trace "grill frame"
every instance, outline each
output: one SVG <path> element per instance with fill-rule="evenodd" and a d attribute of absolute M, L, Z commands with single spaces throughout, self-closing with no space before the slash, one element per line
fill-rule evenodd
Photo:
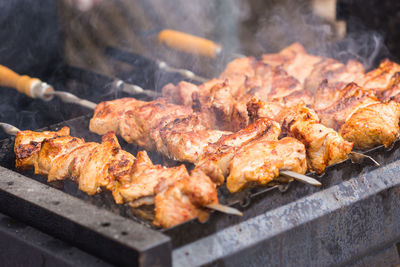
<path fill-rule="evenodd" d="M 264 189 L 255 189 L 243 192 L 231 198 L 223 196 L 225 203 L 237 203 L 233 206 L 244 210 L 244 217 L 240 218 L 214 212 L 205 225 L 193 220 L 173 228 L 156 230 L 143 226 L 141 220 L 132 220 L 103 208 L 96 207 L 89 202 L 77 198 L 54 188 L 50 185 L 44 183 L 43 178 L 27 173 L 18 173 L 13 170 L 14 156 L 12 152 L 13 137 L 0 142 L 0 204 L 0 212 L 18 219 L 113 264 L 151 266 L 155 264 L 183 266 L 204 264 L 217 265 L 229 264 L 250 266 L 268 262 L 272 265 L 317 264 L 331 265 L 350 264 L 374 251 L 384 249 L 400 240 L 400 230 L 396 223 L 400 216 L 400 211 L 396 204 L 400 202 L 400 180 L 395 174 L 400 171 L 400 142 L 396 142 L 393 149 L 387 152 L 382 146 L 367 152 L 383 165 L 378 168 L 373 166 L 355 165 L 348 161 L 328 168 L 321 180 L 323 184 L 322 190 L 299 183 L 292 183 L 288 191 L 282 195 L 277 189 L 265 194 L 259 194 Z M 71 127 L 72 135 L 99 142 L 99 136 L 89 133 L 87 125 L 91 115 L 79 117 L 41 130 L 54 130 L 63 126 Z M 246 208 L 241 208 L 239 201 L 247 198 L 249 194 L 258 194 Z M 112 224 L 108 227 L 103 227 L 97 223 L 103 216 L 109 216 Z M 122 147 L 135 155 L 138 148 L 121 142 Z M 357 210 L 374 215 L 371 220 L 363 220 L 358 214 Z M 129 233 L 135 232 L 144 239 L 138 241 L 133 234 L 114 236 L 121 233 L 125 229 L 129 229 Z M 325 208 L 316 214 L 311 208 L 317 203 Z M 95 84 L 108 84 L 101 76 L 95 77 Z M 89 82 L 87 76 L 83 77 L 72 77 L 83 82 Z M 386 222 L 384 234 L 378 233 L 375 229 L 383 229 L 382 222 Z M 350 236 L 362 236 L 356 243 Z M 52 203 L 53 198 L 60 202 L 57 206 Z M 374 242 L 369 241 L 369 236 L 376 236 Z M 384 219 L 378 218 L 385 209 Z M 273 227 L 279 225 L 279 232 Z M 63 203 L 69 204 L 63 209 Z M 98 216 L 86 216 L 93 213 Z M 103 244 L 100 248 L 94 244 Z M 82 240 L 75 240 L 78 235 Z M 305 213 L 300 217 L 299 212 Z"/>
<path fill-rule="evenodd" d="M 395 223 L 400 217 L 400 209 L 395 204 L 400 202 L 400 179 L 395 174 L 400 171 L 400 142 L 396 142 L 393 148 L 388 151 L 383 146 L 372 150 L 367 153 L 378 160 L 383 166 L 379 167 L 353 164 L 349 161 L 330 167 L 321 179 L 323 183 L 322 190 L 299 183 L 292 183 L 289 189 L 283 194 L 277 190 L 259 194 L 263 189 L 242 192 L 236 199 L 246 196 L 251 192 L 259 195 L 253 198 L 249 206 L 243 209 L 238 202 L 235 207 L 244 210 L 244 217 L 240 218 L 214 212 L 205 225 L 193 220 L 169 229 L 156 230 L 142 225 L 140 221 L 135 221 L 91 204 L 74 196 L 74 192 L 63 192 L 45 183 L 43 178 L 26 172 L 18 173 L 12 170 L 15 158 L 12 152 L 13 137 L 0 142 L 0 164 L 6 167 L 0 167 L 0 202 L 5 204 L 0 206 L 0 212 L 20 220 L 113 264 L 150 266 L 156 263 L 166 265 L 187 266 L 193 264 L 251 264 L 267 261 L 286 265 L 298 263 L 333 264 L 351 263 L 357 259 L 400 240 L 400 228 Z M 64 126 L 70 126 L 73 135 L 97 140 L 98 136 L 89 133 L 84 125 L 88 123 L 89 116 L 83 116 L 47 128 L 42 130 L 54 130 Z M 307 253 L 299 252 L 294 253 L 297 257 L 290 256 L 293 251 L 300 251 L 300 244 L 305 244 Z M 125 144 L 121 144 L 125 149 L 135 154 L 136 147 Z M 111 225 L 107 227 L 100 226 L 105 217 L 110 219 Z M 358 209 L 363 214 L 372 214 L 373 219 L 363 220 Z M 129 236 L 119 235 L 125 229 L 129 229 Z M 355 236 L 364 236 L 356 241 L 348 237 Z M 320 210 L 313 210 L 316 204 L 324 208 Z M 137 236 L 143 237 L 144 242 L 136 241 Z M 312 254 L 312 249 L 324 253 Z M 373 243 L 369 238 L 373 236 L 377 237 Z M 385 229 L 383 234 L 374 229 Z M 385 209 L 384 219 L 379 217 Z M 381 222 L 389 222 L 384 228 Z M 248 255 L 256 255 L 255 261 Z M 103 244 L 100 248 L 92 244 Z M 86 196 L 88 200 L 97 197 Z M 82 240 L 75 240 L 78 235 Z M 54 201 L 60 202 L 54 206 Z M 184 234 L 190 232 L 190 237 Z"/>

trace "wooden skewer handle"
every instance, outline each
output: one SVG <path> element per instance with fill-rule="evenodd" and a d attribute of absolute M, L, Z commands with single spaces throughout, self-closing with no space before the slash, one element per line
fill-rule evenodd
<path fill-rule="evenodd" d="M 158 41 L 161 43 L 166 45 L 171 48 L 184 52 L 194 54 L 198 54 L 205 57 L 214 58 L 221 52 L 221 46 L 218 44 L 210 40 L 181 32 L 167 29 L 161 31 L 158 35 Z"/>
<path fill-rule="evenodd" d="M 35 92 L 35 91 L 43 82 L 36 78 L 32 78 L 26 75 L 20 75 L 8 68 L 0 64 L 0 86 L 8 87 L 16 89 L 17 91 L 26 95 L 32 98 L 42 97 Z M 52 88 L 50 87 L 44 91 L 52 91 Z"/>

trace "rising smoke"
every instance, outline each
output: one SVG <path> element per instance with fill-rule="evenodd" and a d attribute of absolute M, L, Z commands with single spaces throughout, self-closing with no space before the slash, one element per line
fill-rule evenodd
<path fill-rule="evenodd" d="M 258 19 L 258 25 L 254 32 L 256 39 L 256 43 L 252 48 L 258 53 L 273 53 L 280 50 L 294 42 L 301 42 L 309 52 L 324 56 L 335 58 L 344 62 L 350 59 L 355 59 L 359 61 L 368 69 L 375 67 L 382 58 L 389 55 L 387 48 L 384 44 L 382 35 L 377 32 L 369 31 L 365 29 L 350 33 L 343 37 L 338 34 L 335 21 L 329 21 L 317 16 L 313 11 L 311 7 L 311 1 L 295 1 L 286 0 L 282 1 L 270 1 L 272 4 L 267 8 L 260 12 Z"/>

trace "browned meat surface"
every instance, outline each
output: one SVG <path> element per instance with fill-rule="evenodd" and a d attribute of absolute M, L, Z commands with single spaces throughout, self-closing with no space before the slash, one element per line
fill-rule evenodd
<path fill-rule="evenodd" d="M 252 119 L 263 117 L 268 117 L 277 121 L 281 126 L 281 136 L 288 136 L 296 138 L 304 144 L 307 150 L 307 162 L 310 170 L 321 174 L 327 166 L 346 160 L 352 149 L 352 143 L 348 142 L 341 137 L 338 132 L 321 124 L 318 115 L 311 109 L 307 107 L 302 103 L 296 106 L 285 108 L 273 105 L 267 102 L 252 100 L 248 105 L 249 114 Z"/>
<path fill-rule="evenodd" d="M 153 165 L 146 152 L 142 151 L 137 154 L 137 159 L 131 168 L 129 177 L 123 181 L 117 179 L 118 182 L 114 191 L 113 192 L 114 198 L 118 204 L 133 202 L 145 197 L 152 196 L 154 195 L 154 189 L 161 180 L 165 180 L 164 183 L 172 183 L 181 178 L 189 175 L 184 165 L 181 165 L 177 167 L 170 168 L 166 168 L 159 165 Z"/>
<path fill-rule="evenodd" d="M 104 134 L 106 131 L 111 130 L 120 134 L 122 138 L 129 143 L 135 143 L 149 150 L 155 150 L 155 141 L 152 137 L 152 133 L 177 117 L 190 115 L 192 112 L 191 108 L 168 103 L 162 99 L 149 102 L 138 101 L 133 98 L 125 98 L 101 103 L 96 107 L 94 115 L 90 121 L 90 130 L 98 134 Z"/>
<path fill-rule="evenodd" d="M 314 94 L 317 89 L 320 85 L 322 81 L 327 80 L 329 85 L 332 86 L 338 87 L 355 81 L 364 75 L 365 70 L 361 63 L 353 60 L 349 60 L 346 65 L 336 60 L 328 58 L 323 58 L 321 61 L 314 65 L 314 69 L 307 78 L 305 82 L 304 88 L 308 91 Z"/>
<path fill-rule="evenodd" d="M 258 100 L 254 98 L 252 98 L 247 104 L 247 109 L 250 119 L 250 121 L 253 121 L 258 118 L 269 118 L 276 121 L 279 121 L 279 116 L 285 107 L 281 104 L 276 102 L 266 102 Z"/>
<path fill-rule="evenodd" d="M 129 203 L 133 206 L 145 203 L 144 198 L 154 196 L 156 185 L 160 196 L 156 195 L 156 216 L 155 225 L 163 227 L 167 227 L 175 225 L 196 217 L 203 219 L 208 216 L 208 210 L 203 207 L 211 203 L 218 203 L 217 194 L 215 186 L 205 174 L 198 170 L 194 171 L 189 175 L 184 165 L 171 168 L 166 168 L 159 165 L 153 165 L 145 151 L 139 152 L 137 159 L 132 155 L 121 149 L 115 135 L 111 132 L 102 137 L 102 144 L 94 143 L 86 143 L 81 139 L 69 136 L 69 129 L 65 128 L 58 132 L 49 132 L 39 133 L 28 131 L 19 132 L 15 146 L 20 150 L 25 150 L 24 147 L 32 145 L 29 137 L 38 142 L 42 139 L 38 150 L 32 150 L 29 156 L 33 159 L 28 162 L 23 162 L 22 168 L 34 166 L 36 174 L 49 174 L 49 180 L 62 180 L 69 177 L 79 183 L 79 189 L 89 194 L 95 194 L 102 188 L 112 191 L 117 204 Z M 171 200 L 171 204 L 165 202 Z M 56 134 L 63 134 L 61 137 Z"/>
<path fill-rule="evenodd" d="M 244 77 L 250 77 L 254 76 L 254 67 L 256 63 L 257 65 L 257 60 L 253 57 L 243 57 L 241 58 L 237 58 L 228 63 L 224 70 L 220 75 L 219 78 L 222 79 L 228 79 L 233 76 L 238 75 L 240 75 Z"/>
<path fill-rule="evenodd" d="M 359 109 L 353 113 L 340 130 L 340 134 L 347 140 L 354 143 L 355 148 L 360 149 L 367 149 L 382 144 L 389 148 L 398 137 L 399 132 L 400 104 L 393 101 L 387 103 L 376 103 Z"/>
<path fill-rule="evenodd" d="M 198 93 L 199 91 L 199 87 L 194 84 L 184 81 L 180 81 L 176 86 L 170 83 L 166 85 L 162 88 L 162 95 L 171 103 L 191 107 L 193 103 L 192 98 L 193 93 Z"/>
<path fill-rule="evenodd" d="M 294 94 L 297 101 L 302 100 L 308 104 L 311 104 L 311 98 L 308 92 L 303 91 L 303 87 L 296 78 L 290 75 L 280 67 L 271 66 L 259 63 L 256 68 L 256 72 L 254 76 L 247 79 L 245 85 L 248 90 L 245 94 L 263 101 L 270 101 L 281 102 L 284 104 L 292 104 Z"/>
<path fill-rule="evenodd" d="M 391 100 L 395 100 L 394 101 L 399 103 L 400 101 L 400 72 L 396 72 L 391 78 L 389 82 L 389 84 L 385 90 L 381 90 L 377 92 L 378 94 L 378 98 L 383 102 L 387 102 Z"/>
<path fill-rule="evenodd" d="M 325 168 L 330 165 L 346 160 L 353 147 L 353 144 L 343 139 L 336 131 L 321 124 L 317 115 L 314 111 L 302 105 L 300 105 L 295 108 L 284 110 L 280 116 L 282 121 L 281 126 L 284 132 L 302 142 L 305 146 L 307 150 L 307 160 L 310 170 L 320 174 L 324 172 Z"/>
<path fill-rule="evenodd" d="M 378 68 L 372 70 L 356 81 L 358 84 L 364 88 L 377 90 L 378 92 L 387 88 L 390 83 L 393 76 L 396 73 L 400 71 L 400 65 L 397 64 L 387 59 L 382 61 Z"/>
<path fill-rule="evenodd" d="M 336 99 L 335 103 L 332 101 L 330 105 L 324 109 L 317 110 L 317 113 L 320 119 L 322 124 L 330 128 L 332 128 L 338 131 L 352 113 L 357 109 L 366 105 L 379 102 L 375 95 L 375 91 L 371 90 L 365 90 L 354 83 L 350 83 L 342 89 L 331 90 L 329 89 L 324 92 L 324 94 L 329 95 L 333 95 L 330 99 Z M 317 102 L 321 103 L 325 100 L 329 103 L 329 97 L 324 98 L 326 99 L 316 99 Z"/>
<path fill-rule="evenodd" d="M 262 118 L 257 120 L 252 124 L 245 128 L 233 134 L 223 136 L 216 142 L 207 146 L 202 156 L 196 164 L 196 169 L 200 169 L 206 174 L 218 185 L 222 184 L 229 172 L 229 166 L 232 159 L 238 149 L 247 143 L 260 137 L 267 138 L 267 136 L 272 140 L 277 139 L 280 133 L 280 129 L 279 124 L 267 118 Z"/>
<path fill-rule="evenodd" d="M 118 134 L 120 133 L 119 128 L 119 123 L 121 119 L 127 111 L 134 109 L 138 106 L 145 104 L 147 102 L 140 101 L 133 98 L 122 98 L 117 100 L 101 102 L 96 106 L 93 117 L 91 118 L 89 127 L 90 131 L 94 132 L 100 135 L 103 135 L 110 131 L 112 131 Z"/>
<path fill-rule="evenodd" d="M 61 180 L 67 177 L 71 177 L 79 183 L 79 189 L 89 194 L 94 194 L 102 187 L 106 187 L 111 186 L 113 178 L 108 176 L 108 172 L 105 168 L 109 159 L 120 150 L 119 145 L 115 136 L 112 132 L 103 137 L 103 141 L 101 144 L 93 143 L 84 143 L 85 140 L 69 136 L 57 136 L 49 139 L 45 139 L 41 142 L 40 149 L 33 152 L 31 156 L 34 160 L 30 162 L 24 162 L 23 168 L 34 166 L 35 174 L 49 175 L 49 181 L 56 180 Z M 22 138 L 28 139 L 31 134 L 30 131 L 23 131 L 18 134 Z M 14 144 L 17 147 L 25 146 L 18 143 Z M 68 127 L 64 132 L 69 133 Z M 25 145 L 29 146 L 29 143 Z"/>
<path fill-rule="evenodd" d="M 227 179 L 227 187 L 230 192 L 234 193 L 242 189 L 247 186 L 258 185 L 266 185 L 279 175 L 279 171 L 284 170 L 289 170 L 303 174 L 307 171 L 306 155 L 304 145 L 296 139 L 288 137 L 278 140 L 271 140 L 267 135 L 251 142 L 241 147 L 234 156 L 230 164 L 230 173 Z"/>
<path fill-rule="evenodd" d="M 202 155 L 205 147 L 210 143 L 213 143 L 220 139 L 221 136 L 231 134 L 230 132 L 215 130 L 211 130 L 205 121 L 198 115 L 193 114 L 187 117 L 178 118 L 172 121 L 162 128 L 159 133 L 161 142 L 163 143 L 157 144 L 157 150 L 162 154 L 167 156 L 171 159 L 179 161 L 184 161 L 194 163 L 197 161 L 198 157 Z"/>
<path fill-rule="evenodd" d="M 240 97 L 245 91 L 245 83 L 251 78 L 257 75 L 257 67 L 259 64 L 255 58 L 251 57 L 246 57 L 242 58 L 238 58 L 228 63 L 224 71 L 220 74 L 219 79 L 224 81 L 228 81 L 230 86 L 231 93 L 234 98 Z"/>
<path fill-rule="evenodd" d="M 286 71 L 289 75 L 294 77 L 296 79 L 303 85 L 306 79 L 310 74 L 314 68 L 314 65 L 319 62 L 322 58 L 307 53 L 305 49 L 302 45 L 298 43 L 294 43 L 281 51 L 277 54 L 264 54 L 262 57 L 262 61 L 267 64 L 273 66 L 279 66 Z"/>
<path fill-rule="evenodd" d="M 70 132 L 68 127 L 64 127 L 58 131 L 54 131 L 34 132 L 29 130 L 23 131 L 18 132 L 15 138 L 14 151 L 16 155 L 16 168 L 20 169 L 24 169 L 31 168 L 37 159 L 38 153 L 40 150 L 42 142 L 46 139 L 53 138 L 59 136 L 64 136 L 69 135 Z"/>
<path fill-rule="evenodd" d="M 63 155 L 68 153 L 77 147 L 81 146 L 85 140 L 69 136 L 65 136 L 54 138 L 46 139 L 42 141 L 41 149 L 38 154 L 38 158 L 36 160 L 34 164 L 35 174 L 48 175 L 50 170 L 57 158 Z"/>
<path fill-rule="evenodd" d="M 84 160 L 79 172 L 78 181 L 79 189 L 91 195 L 96 193 L 103 188 L 112 189 L 115 177 L 110 176 L 107 166 L 112 159 L 118 154 L 121 148 L 116 137 L 112 131 L 102 137 L 102 143 L 100 144 L 91 151 L 88 157 Z"/>
<path fill-rule="evenodd" d="M 233 107 L 236 101 L 231 91 L 231 87 L 228 81 L 214 85 L 211 89 L 209 99 L 202 105 L 201 110 L 206 117 L 212 126 L 212 127 L 227 131 L 234 131 L 239 129 L 232 129 L 231 124 L 233 111 Z"/>
<path fill-rule="evenodd" d="M 315 110 L 323 110 L 333 105 L 333 103 L 334 103 L 338 102 L 340 98 L 347 89 L 345 89 L 346 85 L 347 84 L 341 83 L 333 84 L 329 84 L 327 80 L 323 80 L 317 89 L 314 95 L 313 99 L 312 108 Z"/>
<path fill-rule="evenodd" d="M 77 181 L 80 173 L 80 168 L 82 165 L 82 163 L 86 158 L 94 149 L 99 144 L 91 142 L 87 142 L 76 147 L 67 153 L 66 154 L 62 154 L 56 157 L 52 163 L 48 172 L 48 181 L 63 180 L 69 177 L 73 180 Z"/>
<path fill-rule="evenodd" d="M 197 217 L 202 221 L 208 218 L 209 214 L 208 210 L 204 208 L 207 204 L 218 203 L 217 192 L 214 183 L 202 172 L 198 170 L 193 170 L 190 176 L 187 176 L 171 184 L 167 180 L 163 179 L 157 186 L 155 190 L 156 194 L 154 199 L 155 207 L 155 219 L 153 222 L 154 225 L 165 228 L 171 227 Z"/>
<path fill-rule="evenodd" d="M 130 110 L 124 113 L 122 117 L 119 121 L 119 129 L 122 138 L 129 143 L 135 143 L 144 148 L 151 151 L 156 149 L 155 143 L 156 141 L 152 134 L 157 134 L 160 128 L 180 116 L 187 116 L 193 113 L 192 112 L 191 108 L 179 105 L 169 104 L 162 100 L 158 100 L 150 102 Z"/>

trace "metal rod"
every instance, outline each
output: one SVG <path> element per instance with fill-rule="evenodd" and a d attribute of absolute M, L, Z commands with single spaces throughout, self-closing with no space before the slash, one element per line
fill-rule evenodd
<path fill-rule="evenodd" d="M 137 85 L 127 83 L 121 80 L 116 79 L 113 83 L 112 83 L 114 87 L 126 93 L 134 95 L 143 94 L 154 98 L 159 97 L 163 94 L 159 93 L 161 92 L 157 92 L 152 90 L 144 89 L 141 87 Z"/>
<path fill-rule="evenodd" d="M 376 166 L 380 166 L 380 164 L 373 158 L 372 157 L 361 153 L 355 152 L 352 151 L 349 155 L 349 157 L 353 164 L 354 163 L 360 163 L 364 161 L 364 159 L 367 159 L 374 163 Z"/>
<path fill-rule="evenodd" d="M 155 98 L 161 96 L 161 93 L 153 90 L 148 89 L 144 89 L 137 85 L 131 84 L 119 79 L 106 76 L 102 74 L 95 72 L 83 69 L 73 66 L 66 66 L 65 69 L 68 77 L 78 81 L 85 82 L 89 81 L 92 82 L 96 82 L 95 84 L 111 85 L 112 88 L 133 95 L 144 94 L 151 97 Z"/>
<path fill-rule="evenodd" d="M 321 182 L 315 179 L 302 174 L 297 173 L 292 171 L 280 171 L 280 175 L 281 175 L 293 178 L 298 181 L 312 185 L 317 186 L 322 186 Z"/>
<path fill-rule="evenodd" d="M 59 97 L 63 102 L 68 103 L 78 104 L 78 105 L 94 110 L 97 105 L 96 103 L 83 99 L 80 98 L 68 92 L 60 91 L 52 91 L 54 92 L 47 93 L 45 96 L 53 95 Z"/>
<path fill-rule="evenodd" d="M 135 53 L 125 51 L 118 48 L 112 47 L 106 47 L 106 54 L 117 60 L 130 64 L 134 66 L 140 63 L 150 66 L 152 65 L 159 69 L 169 72 L 178 73 L 187 78 L 200 82 L 204 82 L 210 80 L 195 74 L 189 70 L 185 69 L 177 68 L 169 66 L 165 61 L 151 59 Z"/>
<path fill-rule="evenodd" d="M 6 133 L 10 135 L 15 136 L 20 130 L 14 126 L 7 123 L 0 122 L 0 126 L 5 132 Z"/>
<path fill-rule="evenodd" d="M 215 210 L 224 213 L 239 216 L 243 216 L 243 213 L 236 209 L 228 206 L 217 203 L 214 203 L 206 205 L 207 208 Z"/>
<path fill-rule="evenodd" d="M 170 66 L 164 61 L 157 60 L 157 62 L 159 69 L 169 72 L 178 73 L 187 78 L 203 83 L 208 81 L 210 79 L 207 79 L 198 75 L 197 75 L 191 71 L 186 69 L 176 68 Z"/>

